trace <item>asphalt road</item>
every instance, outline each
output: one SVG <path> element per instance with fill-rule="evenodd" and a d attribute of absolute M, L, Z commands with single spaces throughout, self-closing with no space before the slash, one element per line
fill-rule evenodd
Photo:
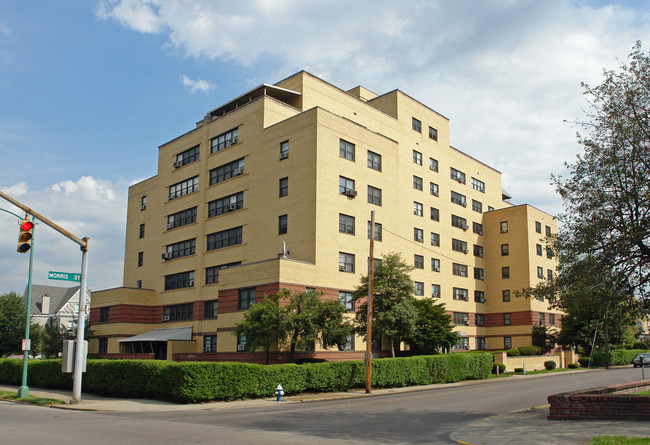
<path fill-rule="evenodd" d="M 610 384 L 640 380 L 640 370 L 629 367 L 535 378 L 510 378 L 447 388 L 358 398 L 305 403 L 283 403 L 269 402 L 268 406 L 227 408 L 186 411 L 128 413 L 71 411 L 0 402 L 0 443 L 33 444 L 178 444 L 197 443 L 244 444 L 341 444 L 378 443 L 455 443 L 448 438 L 450 433 L 474 421 L 498 414 L 545 405 L 549 394 Z"/>

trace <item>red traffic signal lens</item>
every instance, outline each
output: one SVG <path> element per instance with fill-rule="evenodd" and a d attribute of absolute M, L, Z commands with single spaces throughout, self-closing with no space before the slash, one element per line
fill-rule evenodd
<path fill-rule="evenodd" d="M 22 221 L 21 225 L 20 230 L 25 231 L 29 231 L 33 229 L 34 225 L 31 221 L 25 220 L 26 221 Z"/>

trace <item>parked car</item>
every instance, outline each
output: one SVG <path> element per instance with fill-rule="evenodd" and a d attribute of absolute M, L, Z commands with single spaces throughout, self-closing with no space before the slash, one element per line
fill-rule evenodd
<path fill-rule="evenodd" d="M 633 366 L 635 367 L 646 366 L 650 366 L 650 353 L 641 353 L 636 356 L 632 361 Z"/>

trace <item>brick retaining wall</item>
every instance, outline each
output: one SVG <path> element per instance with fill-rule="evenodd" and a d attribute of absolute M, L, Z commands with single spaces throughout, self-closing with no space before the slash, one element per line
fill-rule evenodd
<path fill-rule="evenodd" d="M 646 381 L 635 382 L 563 393 L 549 396 L 548 401 L 550 405 L 548 419 L 553 420 L 627 420 L 631 421 L 650 420 L 650 395 L 636 395 L 631 393 L 644 391 L 650 389 L 650 382 Z"/>

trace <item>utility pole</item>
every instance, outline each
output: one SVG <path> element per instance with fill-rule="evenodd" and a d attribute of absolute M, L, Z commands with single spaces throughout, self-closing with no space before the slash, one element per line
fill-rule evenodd
<path fill-rule="evenodd" d="M 366 381 L 365 390 L 366 394 L 371 393 L 372 365 L 372 356 L 371 352 L 372 344 L 372 327 L 373 305 L 373 293 L 374 271 L 374 249 L 375 227 L 375 213 L 374 209 L 371 213 L 370 236 L 369 268 L 368 285 L 367 318 L 366 349 Z"/>

